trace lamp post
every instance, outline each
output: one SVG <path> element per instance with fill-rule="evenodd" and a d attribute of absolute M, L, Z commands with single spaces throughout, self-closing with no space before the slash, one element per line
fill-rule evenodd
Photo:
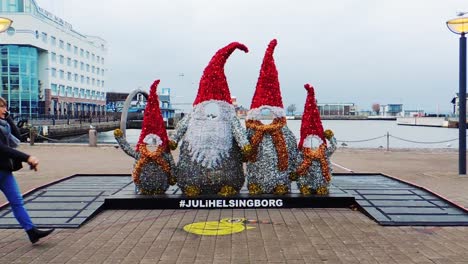
<path fill-rule="evenodd" d="M 446 22 L 449 30 L 456 34 L 460 35 L 459 67 L 459 175 L 466 175 L 466 72 L 466 54 L 467 50 L 466 43 L 466 36 L 465 36 L 468 31 L 468 17 L 462 17 L 458 18 L 452 19 Z M 463 12 L 458 14 L 458 15 L 462 16 L 468 13 L 468 12 Z"/>

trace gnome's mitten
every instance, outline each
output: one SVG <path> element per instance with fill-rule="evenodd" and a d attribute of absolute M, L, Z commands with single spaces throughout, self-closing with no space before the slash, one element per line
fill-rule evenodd
<path fill-rule="evenodd" d="M 329 129 L 328 129 L 324 131 L 324 135 L 326 139 L 331 140 L 331 139 L 334 135 L 333 131 Z"/>
<path fill-rule="evenodd" d="M 169 141 L 169 146 L 171 150 L 173 150 L 177 149 L 178 145 L 178 143 L 176 141 L 172 140 Z"/>
<path fill-rule="evenodd" d="M 117 137 L 115 138 L 119 137 L 119 138 L 123 136 L 123 131 L 120 129 L 115 129 L 114 132 L 114 137 Z"/>
<path fill-rule="evenodd" d="M 250 144 L 246 144 L 248 145 L 245 145 L 242 149 L 243 160 L 246 161 L 247 161 L 251 160 L 252 154 L 252 146 Z"/>
<path fill-rule="evenodd" d="M 294 171 L 292 172 L 290 172 L 289 177 L 290 180 L 292 181 L 296 181 L 298 177 L 298 174 Z"/>

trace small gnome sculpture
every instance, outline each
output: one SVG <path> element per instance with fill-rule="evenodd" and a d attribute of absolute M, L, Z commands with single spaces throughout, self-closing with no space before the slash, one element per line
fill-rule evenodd
<path fill-rule="evenodd" d="M 245 179 L 242 162 L 243 158 L 243 152 L 248 153 L 250 147 L 245 130 L 238 119 L 233 105 L 224 70 L 224 66 L 229 56 L 237 49 L 248 52 L 247 46 L 234 42 L 219 50 L 213 57 L 205 69 L 199 85 L 198 94 L 193 104 L 193 111 L 178 122 L 175 133 L 172 137 L 171 148 L 175 148 L 181 140 L 179 160 L 177 165 L 176 174 L 178 185 L 186 196 L 196 196 L 200 194 L 218 194 L 224 196 L 236 194 L 243 186 Z M 210 113 L 212 106 L 218 110 L 216 114 Z"/>
<path fill-rule="evenodd" d="M 296 157 L 298 152 L 296 139 L 294 135 L 286 125 L 286 115 L 283 105 L 277 71 L 273 56 L 273 52 L 277 44 L 276 38 L 269 43 L 265 54 L 257 84 L 256 89 L 251 105 L 251 109 L 248 113 L 246 119 L 247 134 L 252 147 L 252 151 L 247 166 L 247 177 L 249 193 L 252 195 L 257 194 L 284 194 L 289 192 L 290 188 L 290 182 L 289 175 L 295 170 Z M 274 119 L 270 124 L 263 124 L 261 120 L 263 116 L 262 114 L 265 110 L 269 110 Z"/>
<path fill-rule="evenodd" d="M 332 166 L 330 161 L 330 157 L 336 149 L 337 143 L 332 131 L 330 130 L 323 131 L 323 128 L 315 98 L 314 88 L 306 83 L 307 96 L 301 126 L 300 135 L 298 160 L 299 164 L 295 176 L 297 176 L 297 184 L 302 194 L 312 194 L 325 195 L 329 193 L 329 186 L 332 174 Z"/>
<path fill-rule="evenodd" d="M 156 91 L 160 80 L 156 80 L 151 86 L 148 101 L 145 109 L 141 133 L 135 150 L 129 145 L 120 129 L 114 130 L 114 135 L 119 145 L 125 153 L 132 157 L 136 160 L 133 171 L 132 176 L 133 181 L 137 188 L 137 192 L 141 194 L 163 194 L 168 189 L 169 185 L 174 185 L 176 182 L 173 171 L 175 167 L 174 161 L 169 148 L 169 142 L 167 134 L 160 110 L 158 97 Z M 155 151 L 151 151 L 151 147 L 155 147 Z"/>

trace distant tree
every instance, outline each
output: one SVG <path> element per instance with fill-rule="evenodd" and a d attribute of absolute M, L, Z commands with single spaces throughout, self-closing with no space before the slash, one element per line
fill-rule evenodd
<path fill-rule="evenodd" d="M 287 109 L 287 113 L 292 116 L 292 114 L 293 116 L 296 110 L 296 108 L 295 104 L 292 104 L 288 106 Z"/>
<path fill-rule="evenodd" d="M 380 104 L 376 103 L 375 102 L 372 106 L 372 110 L 378 115 L 379 115 L 380 109 Z"/>

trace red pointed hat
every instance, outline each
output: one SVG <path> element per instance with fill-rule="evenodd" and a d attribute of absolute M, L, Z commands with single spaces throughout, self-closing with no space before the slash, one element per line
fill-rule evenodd
<path fill-rule="evenodd" d="M 249 49 L 244 45 L 237 42 L 233 42 L 221 49 L 213 56 L 208 65 L 205 69 L 202 76 L 200 82 L 197 96 L 192 106 L 194 106 L 205 101 L 212 100 L 217 100 L 224 101 L 232 105 L 231 97 L 229 89 L 224 71 L 224 66 L 227 60 L 232 53 L 237 49 L 242 50 L 247 53 Z"/>
<path fill-rule="evenodd" d="M 136 149 L 138 152 L 139 148 L 139 145 L 144 142 L 145 137 L 149 134 L 153 134 L 158 135 L 162 142 L 162 146 L 166 149 L 168 146 L 168 142 L 169 142 L 165 125 L 164 121 L 162 117 L 161 112 L 159 105 L 159 99 L 156 91 L 160 80 L 155 80 L 151 86 L 149 95 L 147 103 L 145 108 L 142 126 L 142 130 L 139 139 Z"/>
<path fill-rule="evenodd" d="M 300 134 L 299 149 L 302 149 L 305 138 L 310 135 L 316 135 L 326 144 L 323 127 L 322 124 L 316 101 L 315 96 L 314 88 L 309 84 L 305 84 L 304 86 L 307 91 L 307 96 L 303 114 L 302 119 Z"/>
<path fill-rule="evenodd" d="M 283 108 L 283 104 L 281 94 L 279 81 L 278 77 L 278 73 L 273 56 L 274 50 L 277 44 L 277 40 L 273 39 L 269 44 L 265 54 L 261 68 L 259 77 L 257 83 L 256 89 L 254 94 L 250 108 L 253 109 L 261 107 L 266 105 L 281 108 Z"/>

